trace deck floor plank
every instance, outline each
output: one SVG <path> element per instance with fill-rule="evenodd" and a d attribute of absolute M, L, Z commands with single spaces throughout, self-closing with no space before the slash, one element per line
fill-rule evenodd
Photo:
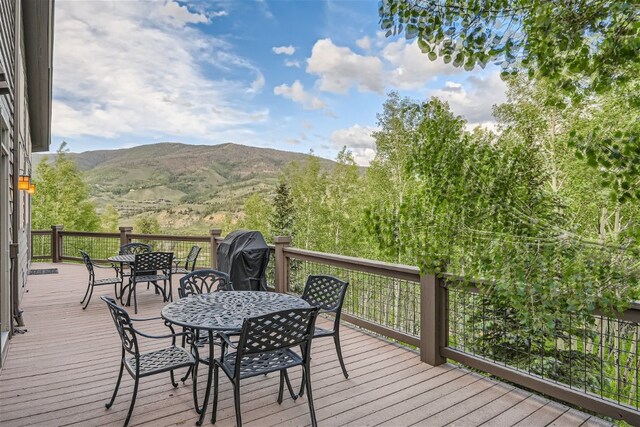
<path fill-rule="evenodd" d="M 311 373 L 315 408 L 319 424 L 327 426 L 406 425 L 440 426 L 515 425 L 601 426 L 610 424 L 597 418 L 450 364 L 434 367 L 422 363 L 415 352 L 345 325 L 341 332 L 343 354 L 350 378 L 343 379 L 332 340 L 318 339 L 313 344 Z M 113 287 L 96 288 L 89 308 L 83 311 L 79 303 L 86 287 L 87 271 L 82 265 L 41 263 L 33 268 L 58 268 L 59 274 L 30 276 L 23 302 L 28 333 L 13 336 L 5 365 L 0 373 L 0 425 L 5 426 L 120 426 L 127 412 L 134 381 L 125 373 L 115 405 L 108 411 L 104 406 L 113 391 L 120 357 L 120 343 L 109 314 L 99 296 L 112 294 Z M 192 406 L 191 380 L 172 389 L 167 374 L 142 379 L 131 423 L 135 426 L 176 426 L 193 425 L 198 417 Z M 243 420 L 247 426 L 297 426 L 310 424 L 307 395 L 294 401 L 286 393 L 282 405 L 277 405 L 278 374 L 244 380 L 240 389 Z M 236 423 L 230 382 L 221 374 L 217 426 L 231 426 Z M 163 304 L 159 296 L 143 288 L 138 293 L 139 318 L 158 316 Z M 138 323 L 145 332 L 162 335 L 168 331 L 161 321 Z M 202 366 L 198 378 L 198 391 L 201 400 L 206 386 L 206 367 Z M 300 369 L 289 373 L 294 387 L 300 385 Z M 145 342 L 145 351 L 159 348 L 168 342 Z M 206 413 L 210 419 L 211 402 Z"/>

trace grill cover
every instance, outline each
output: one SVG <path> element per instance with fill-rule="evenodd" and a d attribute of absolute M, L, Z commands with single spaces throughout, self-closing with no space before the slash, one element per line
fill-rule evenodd
<path fill-rule="evenodd" d="M 240 291 L 244 290 L 263 291 L 267 291 L 267 285 L 265 276 L 266 270 L 269 260 L 269 249 L 261 233 L 257 231 L 237 230 L 227 235 L 223 241 L 218 245 L 217 254 L 218 269 L 229 274 L 233 289 Z"/>

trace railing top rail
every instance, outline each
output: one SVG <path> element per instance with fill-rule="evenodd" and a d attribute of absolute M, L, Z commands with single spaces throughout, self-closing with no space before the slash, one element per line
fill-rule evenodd
<path fill-rule="evenodd" d="M 210 236 L 203 236 L 175 235 L 153 234 L 135 234 L 131 233 L 133 234 L 128 234 L 129 238 L 134 239 L 158 240 L 181 241 L 195 241 L 210 242 Z"/>
<path fill-rule="evenodd" d="M 488 281 L 486 280 L 471 280 L 457 275 L 447 274 L 443 274 L 442 276 L 445 286 L 451 286 L 455 287 L 462 286 L 466 291 L 477 294 L 481 292 L 480 288 Z M 615 317 L 619 319 L 640 324 L 640 302 L 636 301 L 630 303 L 629 307 L 624 312 L 615 314 Z M 610 316 L 602 310 L 596 308 L 595 315 L 600 315 L 606 317 Z"/>
<path fill-rule="evenodd" d="M 93 232 L 71 231 L 65 231 L 63 230 L 58 233 L 63 236 L 69 236 L 88 237 L 111 238 L 117 238 L 121 237 L 119 233 L 99 232 Z"/>
<path fill-rule="evenodd" d="M 418 267 L 401 264 L 397 264 L 389 263 L 367 259 L 306 250 L 297 248 L 285 247 L 283 251 L 285 255 L 290 258 L 300 259 L 319 262 L 359 271 L 412 281 L 420 282 L 420 271 Z"/>

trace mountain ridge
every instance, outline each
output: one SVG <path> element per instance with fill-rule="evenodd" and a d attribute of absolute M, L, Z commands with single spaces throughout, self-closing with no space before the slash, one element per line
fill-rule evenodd
<path fill-rule="evenodd" d="M 295 161 L 302 162 L 309 158 L 310 154 L 295 153 L 271 148 L 255 147 L 232 143 L 213 145 L 194 145 L 175 142 L 165 142 L 112 150 L 91 150 L 80 153 L 64 153 L 75 162 L 82 172 L 89 187 L 91 196 L 100 211 L 109 203 L 119 210 L 123 223 L 133 222 L 137 216 L 149 212 L 166 213 L 160 216 L 169 218 L 176 212 L 193 212 L 202 216 L 225 213 L 235 215 L 240 211 L 244 202 L 249 195 L 258 192 L 268 195 L 275 189 L 280 175 L 288 164 Z M 57 154 L 33 154 L 34 164 L 41 161 L 46 155 L 51 163 Z M 319 157 L 321 167 L 326 170 L 332 169 L 335 162 Z"/>

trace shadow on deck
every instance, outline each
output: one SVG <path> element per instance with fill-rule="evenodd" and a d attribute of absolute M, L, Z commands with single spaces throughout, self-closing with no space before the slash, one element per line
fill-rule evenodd
<path fill-rule="evenodd" d="M 317 418 L 320 426 L 418 425 L 433 426 L 452 424 L 461 426 L 482 425 L 570 426 L 610 425 L 597 418 L 450 364 L 434 367 L 421 363 L 417 353 L 343 325 L 342 348 L 350 378 L 344 380 L 331 340 L 318 340 L 313 344 L 312 381 Z M 84 294 L 87 272 L 83 265 L 34 263 L 33 268 L 59 268 L 59 274 L 31 276 L 23 302 L 24 316 L 28 332 L 13 336 L 5 366 L 0 375 L 0 421 L 3 426 L 121 425 L 126 415 L 133 385 L 132 379 L 126 374 L 113 407 L 107 411 L 104 406 L 112 393 L 119 366 L 120 342 L 109 314 L 99 296 L 112 294 L 112 287 L 97 287 L 90 305 L 84 312 L 79 302 Z M 167 374 L 142 379 L 130 425 L 194 425 L 197 417 L 192 405 L 191 382 L 172 388 Z M 306 425 L 310 423 L 306 396 L 294 402 L 286 394 L 282 405 L 277 404 L 278 374 L 245 380 L 240 390 L 244 424 L 248 426 L 291 426 Z M 231 385 L 222 377 L 217 426 L 227 426 L 235 423 Z M 139 317 L 158 316 L 162 305 L 161 297 L 142 287 L 138 294 Z M 159 321 L 152 326 L 139 325 L 145 331 L 152 333 L 167 332 L 166 327 Z M 296 369 L 291 375 L 294 387 L 300 383 L 300 372 Z M 199 382 L 203 388 L 206 381 L 206 369 L 201 369 Z M 206 424 L 211 416 L 208 407 Z"/>

